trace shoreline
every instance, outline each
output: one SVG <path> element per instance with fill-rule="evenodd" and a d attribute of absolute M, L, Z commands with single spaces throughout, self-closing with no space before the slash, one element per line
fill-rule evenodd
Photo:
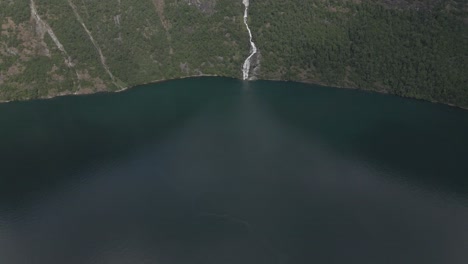
<path fill-rule="evenodd" d="M 240 79 L 232 77 L 225 76 L 213 74 L 203 74 L 199 75 L 192 75 L 174 78 L 164 79 L 160 79 L 154 80 L 131 86 L 129 86 L 116 90 L 99 91 L 87 93 L 73 92 L 66 92 L 50 96 L 34 98 L 29 98 L 18 100 L 0 100 L 0 104 L 3 104 L 19 102 L 25 102 L 37 100 L 46 100 L 63 97 L 70 96 L 83 96 L 97 94 L 105 94 L 120 93 L 140 86 L 165 82 L 178 80 L 191 78 L 206 77 L 218 77 L 231 78 L 240 80 Z"/>
<path fill-rule="evenodd" d="M 358 87 L 338 86 L 328 85 L 323 83 L 311 80 L 292 80 L 270 79 L 257 79 L 259 80 L 266 81 L 289 82 L 293 82 L 307 84 L 317 85 L 325 87 L 330 87 L 340 89 L 345 89 L 362 91 L 366 92 L 379 94 L 393 96 L 400 98 L 408 99 L 413 100 L 424 102 L 427 102 L 435 104 L 448 106 L 450 107 L 468 111 L 468 107 L 465 107 L 433 100 L 422 99 L 411 97 L 400 96 L 395 94 L 392 94 L 386 91 L 371 90 L 359 88 Z"/>
<path fill-rule="evenodd" d="M 154 84 L 171 81 L 186 79 L 190 78 L 207 77 L 216 77 L 233 78 L 231 77 L 224 76 L 213 74 L 202 74 L 200 75 L 192 75 L 175 78 L 163 79 L 154 80 L 147 82 L 135 85 L 136 86 L 131 86 L 125 87 L 119 90 L 113 91 L 109 91 L 109 93 L 119 93 L 136 87 L 145 85 Z M 106 91 L 103 92 L 106 93 Z"/>
<path fill-rule="evenodd" d="M 166 79 L 159 79 L 146 82 L 132 86 L 128 86 L 118 90 L 112 91 L 100 91 L 88 93 L 71 92 L 67 92 L 51 96 L 35 98 L 33 99 L 29 98 L 21 100 L 0 100 L 0 104 L 4 104 L 18 102 L 24 102 L 36 100 L 47 100 L 61 97 L 70 96 L 81 96 L 97 94 L 103 94 L 120 93 L 140 86 L 185 79 L 191 78 L 214 77 L 218 77 L 235 79 L 241 81 L 265 81 L 288 82 L 293 82 L 313 85 L 317 85 L 325 87 L 330 87 L 340 89 L 346 89 L 362 91 L 381 94 L 394 96 L 396 97 L 420 101 L 427 102 L 435 104 L 443 105 L 463 110 L 468 111 L 468 107 L 464 107 L 456 105 L 433 100 L 421 99 L 410 97 L 406 97 L 393 94 L 389 93 L 385 91 L 369 90 L 355 87 L 339 86 L 333 86 L 325 84 L 324 83 L 312 80 L 296 80 L 270 79 L 263 79 L 243 80 L 237 77 L 226 76 L 215 74 L 200 74 L 198 75 L 192 75 Z"/>

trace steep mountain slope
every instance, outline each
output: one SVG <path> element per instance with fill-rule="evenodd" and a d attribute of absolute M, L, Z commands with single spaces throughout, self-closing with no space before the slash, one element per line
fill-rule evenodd
<path fill-rule="evenodd" d="M 262 69 L 259 77 L 271 79 L 308 80 L 329 85 L 348 87 L 356 87 L 462 106 L 468 107 L 468 2 L 435 0 L 423 1 L 406 0 L 378 1 L 311 1 L 293 0 L 287 1 L 265 0 L 254 1 L 251 7 L 252 26 L 255 30 L 258 45 L 262 51 Z"/>
<path fill-rule="evenodd" d="M 1 1 L 0 6 L 2 29 L 0 40 L 1 67 L 0 72 L 0 98 L 4 100 L 26 99 L 52 96 L 71 93 L 88 93 L 107 90 L 118 90 L 122 88 L 152 81 L 193 75 L 212 74 L 240 77 L 240 66 L 248 53 L 248 41 L 242 21 L 243 9 L 242 3 L 229 0 L 182 1 L 172 0 L 147 0 L 143 1 L 113 0 L 98 1 L 86 0 L 56 0 L 42 1 L 38 0 L 22 1 Z"/>
<path fill-rule="evenodd" d="M 112 91 L 152 81 L 198 75 L 217 75 L 242 78 L 242 66 L 250 51 L 249 35 L 243 21 L 244 9 L 242 0 L 52 0 L 0 0 L 0 101 L 50 97 L 63 94 Z M 252 59 L 250 75 L 254 78 L 307 81 L 337 86 L 362 88 L 468 107 L 468 4 L 460 0 L 447 1 L 443 0 L 420 1 L 412 0 L 347 1 L 303 0 L 250 0 L 248 20 L 258 51 Z"/>

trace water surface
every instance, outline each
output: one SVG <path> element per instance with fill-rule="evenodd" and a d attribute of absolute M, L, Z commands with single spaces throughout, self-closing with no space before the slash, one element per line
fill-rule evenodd
<path fill-rule="evenodd" d="M 0 105 L 0 263 L 218 263 L 461 263 L 468 263 L 468 112 L 450 107 L 378 94 L 293 83 L 260 81 L 246 82 L 221 78 L 196 78 L 149 85 L 117 94 L 104 94 L 5 104 Z"/>

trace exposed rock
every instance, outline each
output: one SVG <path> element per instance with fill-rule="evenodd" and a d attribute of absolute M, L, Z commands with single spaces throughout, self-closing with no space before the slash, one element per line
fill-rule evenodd
<path fill-rule="evenodd" d="M 17 63 L 13 65 L 8 69 L 7 74 L 7 75 L 12 76 L 17 75 L 23 72 L 24 71 L 24 67 L 21 64 Z"/>
<path fill-rule="evenodd" d="M 257 53 L 252 57 L 251 62 L 251 75 L 250 79 L 252 80 L 256 80 L 260 74 L 261 68 L 261 62 L 260 64 L 261 58 L 261 51 L 257 49 Z"/>
<path fill-rule="evenodd" d="M 186 62 L 184 63 L 180 63 L 179 65 L 180 69 L 183 73 L 188 74 L 190 72 L 190 68 L 188 63 Z"/>
<path fill-rule="evenodd" d="M 381 4 L 389 8 L 410 9 L 422 10 L 426 10 L 434 8 L 434 7 L 439 4 L 444 0 L 423 0 L 425 1 L 417 0 L 383 0 Z"/>
<path fill-rule="evenodd" d="M 185 0 L 188 4 L 189 5 L 194 6 L 198 9 L 203 13 L 210 14 L 214 13 L 216 4 L 216 0 Z"/>

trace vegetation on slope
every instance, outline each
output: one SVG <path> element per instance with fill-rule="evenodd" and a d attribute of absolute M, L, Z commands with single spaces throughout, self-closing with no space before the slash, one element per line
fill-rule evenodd
<path fill-rule="evenodd" d="M 468 107 L 468 25 L 467 16 L 468 6 L 460 1 L 429 1 L 424 5 L 411 2 L 398 1 L 364 2 L 357 4 L 353 1 L 310 1 L 294 0 L 286 1 L 264 0 L 253 2 L 251 9 L 251 18 L 258 45 L 262 50 L 261 78 L 269 79 L 306 80 L 332 85 L 361 88 L 386 92 L 403 96 L 443 102 Z"/>
<path fill-rule="evenodd" d="M 0 1 L 0 100 L 12 100 L 47 97 L 63 94 L 116 90 L 124 86 L 131 86 L 156 80 L 206 74 L 241 77 L 241 66 L 249 51 L 248 35 L 242 21 L 243 10 L 242 1 L 222 0 L 121 0 L 117 1 L 105 0 L 34 0 L 40 17 L 53 31 L 71 58 L 71 65 L 67 63 L 66 57 L 42 26 L 31 18 L 30 1 L 6 1 Z M 460 0 L 337 1 L 331 0 L 251 0 L 249 21 L 255 41 L 261 52 L 253 71 L 258 78 L 307 81 L 336 86 L 355 87 L 468 107 L 468 4 Z"/>
<path fill-rule="evenodd" d="M 248 41 L 245 37 L 244 26 L 242 22 L 243 7 L 241 2 L 228 0 L 204 0 L 200 1 L 186 0 L 148 0 L 140 1 L 122 0 L 118 1 L 70 0 L 51 0 L 45 1 L 35 0 L 39 15 L 53 30 L 71 58 L 73 66 L 66 65 L 64 56 L 47 33 L 43 31 L 31 17 L 30 3 L 26 1 L 0 1 L 0 22 L 2 29 L 0 36 L 0 100 L 16 100 L 48 97 L 62 94 L 117 90 L 121 88 L 158 80 L 205 74 L 240 77 L 240 66 L 248 52 Z M 116 77 L 116 83 L 111 79 L 111 75 Z"/>

